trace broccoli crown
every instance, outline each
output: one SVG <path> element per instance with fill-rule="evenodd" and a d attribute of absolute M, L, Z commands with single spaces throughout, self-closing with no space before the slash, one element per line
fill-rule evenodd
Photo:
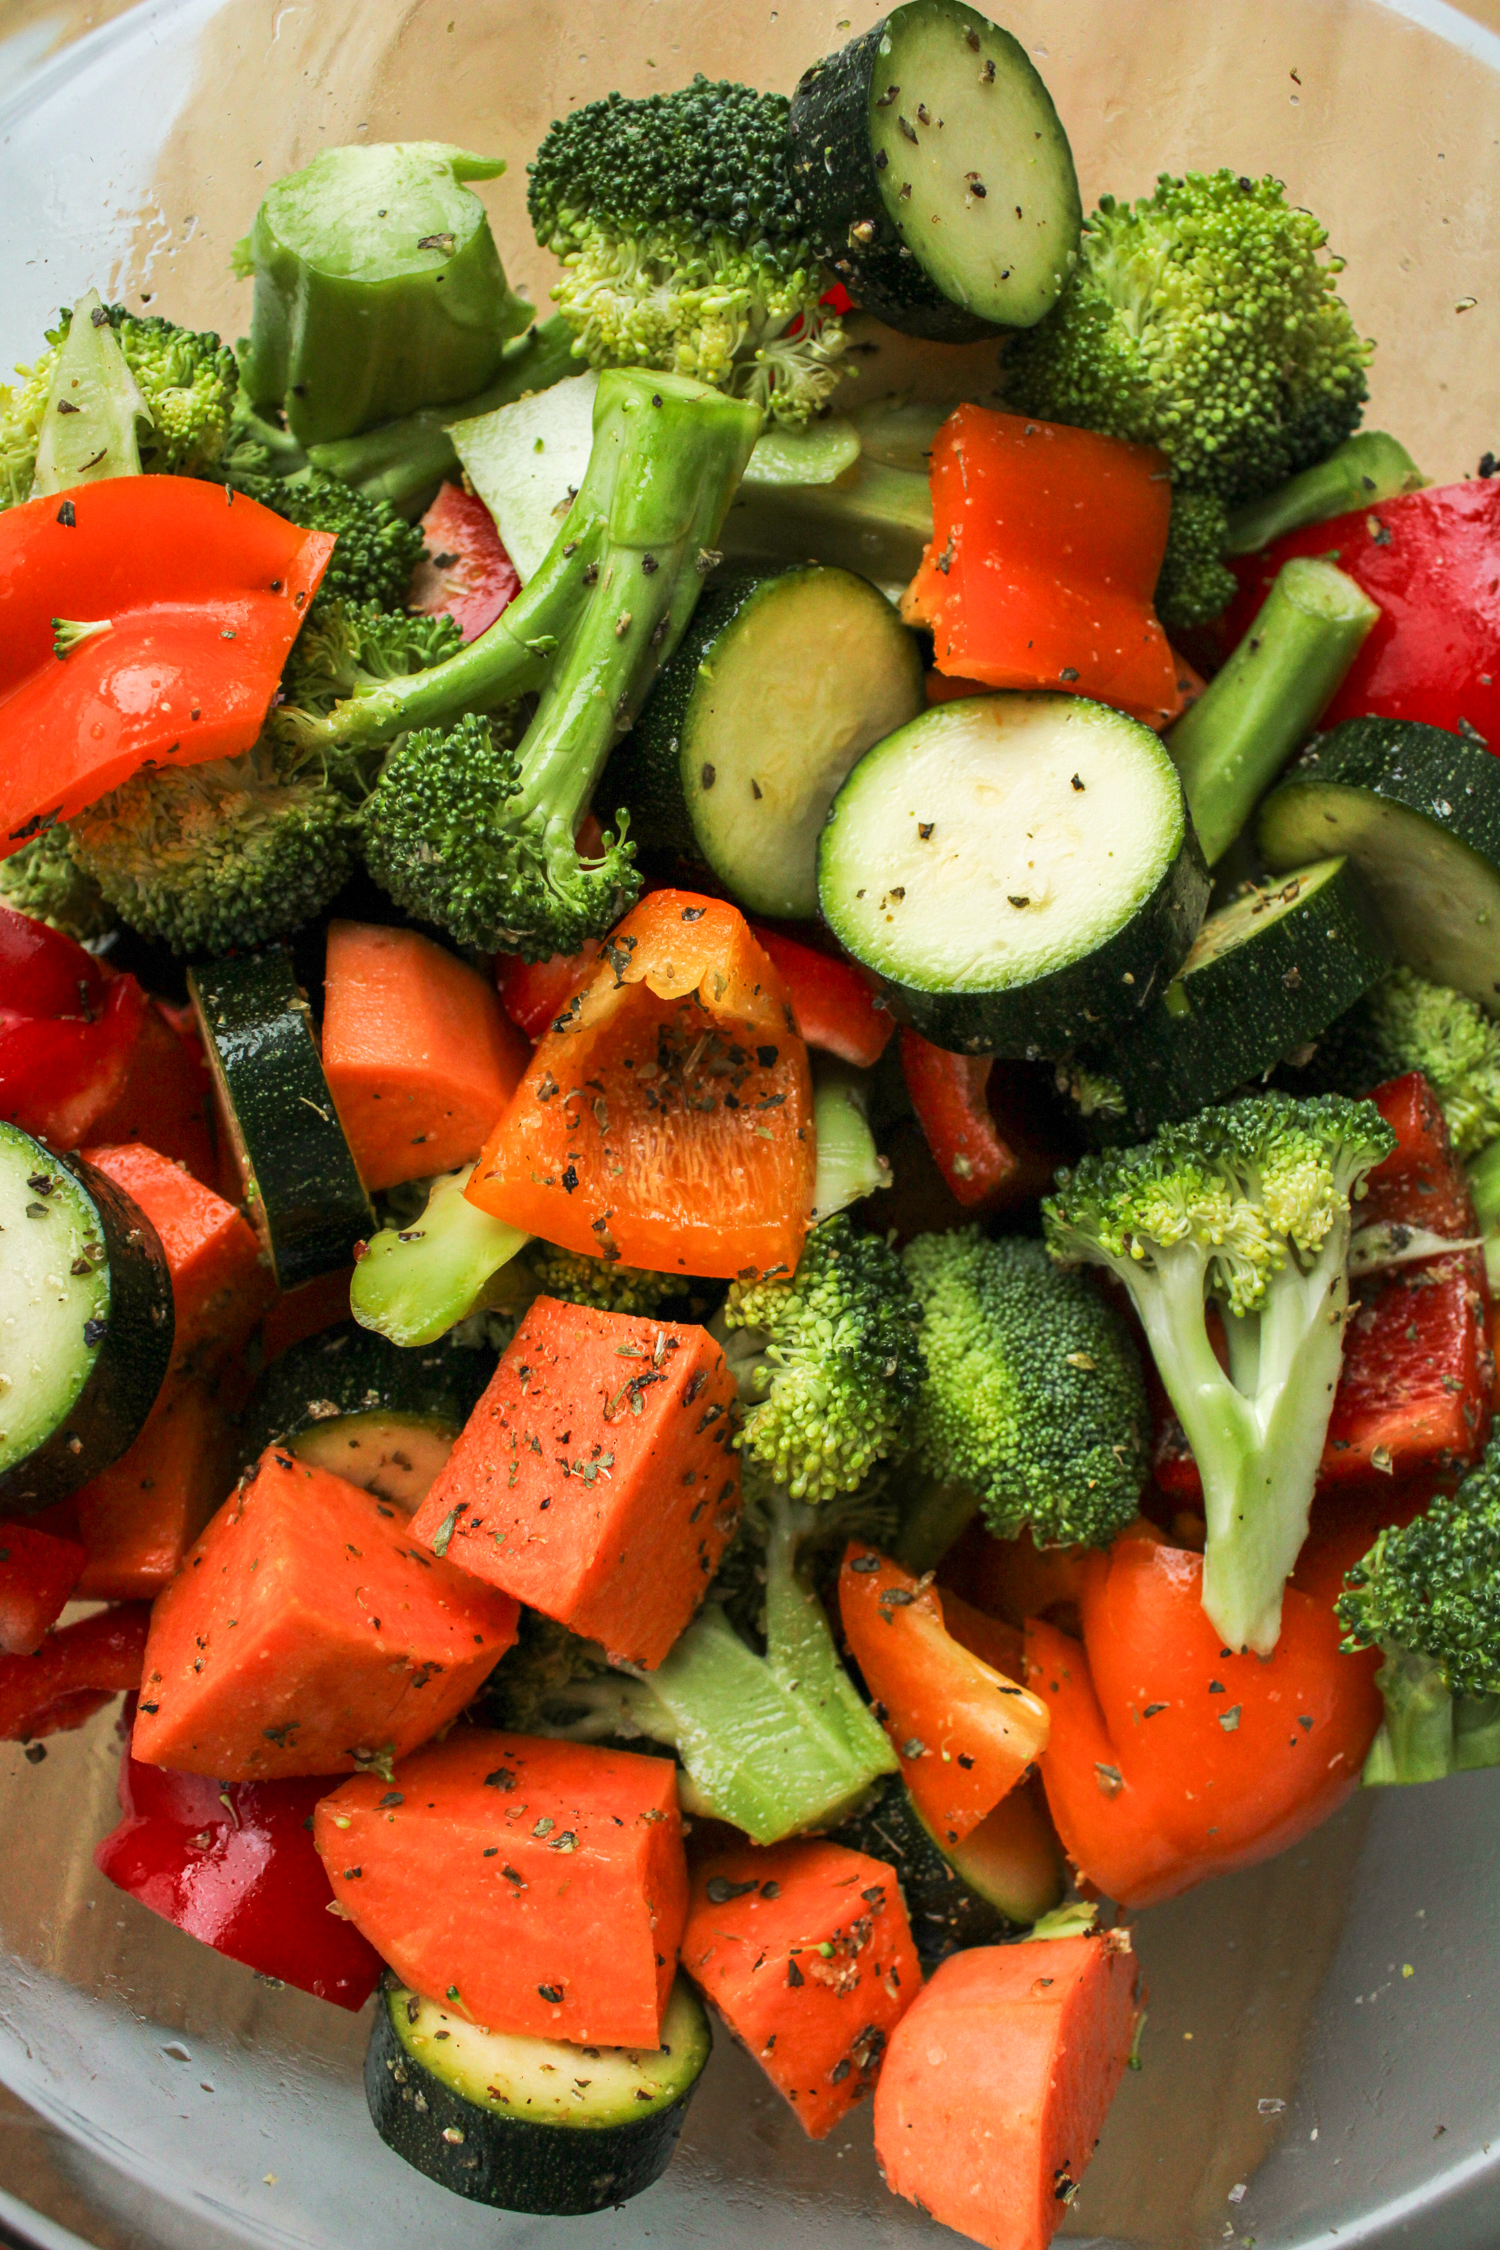
<path fill-rule="evenodd" d="M 1364 1092 L 1388 1078 L 1419 1070 L 1428 1080 L 1440 1102 L 1456 1153 L 1465 1159 L 1478 1155 L 1500 1134 L 1500 1026 L 1464 993 L 1429 982 L 1405 966 L 1396 968 L 1321 1037 L 1313 1067 L 1318 1076 L 1350 1092 Z"/>
<path fill-rule="evenodd" d="M 296 713 L 325 714 L 336 702 L 386 680 L 413 674 L 451 658 L 463 645 L 461 629 L 449 615 L 428 616 L 378 608 L 373 602 L 358 603 L 320 598 L 313 606 L 287 660 L 282 683 L 284 717 L 272 728 L 292 745 L 296 738 Z"/>
<path fill-rule="evenodd" d="M 1500 1439 L 1498 1435 L 1454 1495 L 1439 1495 L 1425 1513 L 1403 1528 L 1384 1529 L 1367 1555 L 1347 1574 L 1347 1588 L 1336 1604 L 1348 1650 L 1377 1645 L 1388 1651 L 1422 1656 L 1437 1671 L 1448 1694 L 1478 1696 L 1500 1694 Z"/>
<path fill-rule="evenodd" d="M 544 1294 L 614 1314 L 650 1318 L 659 1312 L 664 1302 L 683 1293 L 683 1277 L 639 1269 L 587 1256 L 538 1241 L 528 1254 L 528 1261 Z"/>
<path fill-rule="evenodd" d="M 413 731 L 392 752 L 362 813 L 366 862 L 372 875 L 405 911 L 443 927 L 461 944 L 523 953 L 530 960 L 577 952 L 587 938 L 605 935 L 639 892 L 631 843 L 606 835 L 602 858 L 590 863 L 577 857 L 570 824 L 529 809 L 523 798 L 523 767 L 514 747 L 495 721 L 470 713 L 449 728 Z"/>
<path fill-rule="evenodd" d="M 413 573 L 424 551 L 421 525 L 407 522 L 387 504 L 314 469 L 294 477 L 236 473 L 233 488 L 304 529 L 335 534 L 337 541 L 320 585 L 315 606 L 338 600 L 391 612 L 403 609 Z"/>
<path fill-rule="evenodd" d="M 349 807 L 319 768 L 283 775 L 263 743 L 240 756 L 186 767 L 144 770 L 69 823 L 79 863 L 121 919 L 146 936 L 164 941 L 180 954 L 203 955 L 252 946 L 286 934 L 323 911 L 352 867 Z"/>
<path fill-rule="evenodd" d="M 811 1230 L 794 1276 L 732 1285 L 721 1317 L 730 1337 L 726 1352 L 747 1411 L 739 1440 L 742 1449 L 797 1500 L 822 1502 L 860 1487 L 877 1461 L 904 1448 L 922 1371 L 919 1314 L 900 1261 L 879 1237 L 857 1232 L 841 1213 Z"/>
<path fill-rule="evenodd" d="M 1290 1266 L 1309 1267 L 1337 1228 L 1347 1226 L 1350 1202 L 1367 1171 L 1393 1149 L 1396 1137 L 1372 1105 L 1331 1094 L 1307 1100 L 1269 1091 L 1161 1128 L 1150 1143 L 1085 1156 L 1043 1204 L 1048 1246 L 1056 1259 L 1102 1262 L 1122 1272 L 1158 1267 L 1180 1247 L 1202 1260 L 1208 1292 L 1240 1316 L 1262 1308 L 1273 1276 Z"/>
<path fill-rule="evenodd" d="M 1014 339 L 1005 362 L 1006 395 L 1020 411 L 1161 447 L 1177 482 L 1235 504 L 1259 496 L 1333 450 L 1358 425 L 1367 393 L 1366 370 L 1372 348 L 1359 337 L 1335 286 L 1342 262 L 1319 259 L 1327 234 L 1312 215 L 1288 206 L 1281 182 L 1222 172 L 1160 178 L 1154 194 L 1131 205 L 1106 196 L 1084 227 L 1077 266 L 1057 306 L 1038 326 Z"/>
<path fill-rule="evenodd" d="M 41 832 L 0 865 L 0 903 L 64 932 L 81 942 L 100 937 L 116 926 L 116 918 L 95 882 L 80 867 L 69 830 L 59 822 Z"/>
<path fill-rule="evenodd" d="M 929 1475 L 967 1486 L 979 1496 L 986 1525 L 998 1536 L 1013 1536 L 1026 1524 L 1040 1543 L 1106 1544 L 1135 1515 L 1146 1474 L 1149 1418 L 1138 1356 L 1125 1322 L 1084 1277 L 1061 1272 L 1036 1241 L 1018 1238 L 991 1240 L 975 1229 L 917 1238 L 903 1254 L 922 1312 L 927 1371 L 916 1416 L 917 1457 Z"/>
<path fill-rule="evenodd" d="M 139 434 L 140 466 L 146 474 L 202 474 L 222 455 L 229 437 L 238 380 L 235 356 L 214 332 L 192 332 L 158 316 L 133 316 L 121 305 L 103 307 L 150 414 L 152 426 Z M 22 381 L 12 389 L 0 388 L 0 508 L 25 502 L 30 493 L 45 407 L 59 350 L 67 338 L 72 314 L 64 307 L 56 327 L 45 332 L 49 349 L 30 365 L 16 370 Z"/>
<path fill-rule="evenodd" d="M 1224 503 L 1217 494 L 1180 488 L 1173 491 L 1167 544 L 1154 595 L 1154 605 L 1163 624 L 1172 629 L 1201 625 L 1220 615 L 1236 594 L 1238 582 L 1223 558 L 1228 537 L 1228 516 Z"/>
<path fill-rule="evenodd" d="M 590 1707 L 585 1690 L 608 1672 L 607 1658 L 602 1650 L 534 1610 L 521 1609 L 516 1642 L 486 1683 L 482 1700 L 486 1722 L 503 1729 L 530 1734 L 566 1731 L 569 1720 Z"/>

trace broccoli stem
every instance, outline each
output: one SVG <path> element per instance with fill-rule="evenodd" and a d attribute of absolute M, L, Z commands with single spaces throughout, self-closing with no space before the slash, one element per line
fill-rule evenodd
<path fill-rule="evenodd" d="M 461 467 L 449 432 L 455 423 L 484 414 L 551 385 L 578 368 L 573 356 L 573 332 L 561 315 L 555 315 L 506 345 L 500 374 L 477 395 L 454 404 L 425 408 L 357 435 L 312 446 L 308 457 L 316 468 L 356 487 L 368 498 L 383 500 L 406 516 L 419 515 L 442 481 L 458 477 Z"/>
<path fill-rule="evenodd" d="M 747 482 L 732 505 L 724 526 L 724 546 L 736 558 L 805 563 L 810 557 L 826 565 L 848 568 L 886 588 L 902 590 L 915 574 L 934 532 L 928 476 L 863 455 L 844 473 L 828 484 L 765 485 Z"/>
<path fill-rule="evenodd" d="M 892 1183 L 889 1163 L 878 1154 L 869 1121 L 869 1074 L 834 1057 L 820 1054 L 814 1062 L 814 1115 L 817 1153 L 812 1215 L 816 1224 Z"/>
<path fill-rule="evenodd" d="M 141 474 L 137 424 L 153 420 L 96 290 L 91 290 L 74 308 L 65 339 L 58 350 L 37 447 L 31 497 L 50 495 L 89 481 Z"/>
<path fill-rule="evenodd" d="M 1455 1704 L 1436 1662 L 1421 1652 L 1390 1649 L 1376 1679 L 1385 1703 L 1385 1718 L 1368 1753 L 1362 1775 L 1364 1785 L 1411 1784 L 1441 1779 L 1455 1769 Z"/>
<path fill-rule="evenodd" d="M 1256 553 L 1287 534 L 1362 507 L 1372 506 L 1422 488 L 1428 482 L 1399 441 L 1382 431 L 1362 431 L 1344 441 L 1327 459 L 1298 474 L 1267 495 L 1231 512 L 1225 553 L 1236 554 Z"/>
<path fill-rule="evenodd" d="M 469 1203 L 463 1192 L 474 1169 L 472 1164 L 433 1180 L 423 1214 L 408 1227 L 385 1226 L 364 1245 L 351 1282 L 350 1308 L 356 1322 L 404 1348 L 429 1346 L 474 1311 L 498 1301 L 495 1278 L 503 1274 L 531 1238 Z"/>
<path fill-rule="evenodd" d="M 1467 1176 L 1481 1233 L 1490 1234 L 1500 1220 L 1500 1139 L 1497 1139 L 1467 1166 Z"/>
<path fill-rule="evenodd" d="M 1201 697 L 1169 732 L 1167 742 L 1182 779 L 1190 812 L 1208 865 L 1214 865 L 1237 837 L 1261 795 L 1309 732 L 1344 678 L 1380 611 L 1353 581 L 1328 561 L 1297 557 L 1284 565 L 1248 633 Z"/>

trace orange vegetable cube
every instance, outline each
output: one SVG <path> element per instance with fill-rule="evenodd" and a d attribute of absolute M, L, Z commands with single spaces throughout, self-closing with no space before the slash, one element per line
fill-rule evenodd
<path fill-rule="evenodd" d="M 74 1495 L 80 1538 L 89 1555 L 78 1590 L 80 1598 L 112 1601 L 151 1600 L 170 1582 L 227 1492 L 234 1472 L 234 1449 L 229 1419 L 206 1383 L 196 1380 L 169 1379 L 138 1436 L 127 1452 Z"/>
<path fill-rule="evenodd" d="M 161 1238 L 171 1277 L 175 1320 L 173 1373 L 207 1372 L 237 1355 L 274 1296 L 274 1280 L 254 1231 L 235 1206 L 143 1142 L 87 1148 L 83 1155 L 137 1203 Z"/>

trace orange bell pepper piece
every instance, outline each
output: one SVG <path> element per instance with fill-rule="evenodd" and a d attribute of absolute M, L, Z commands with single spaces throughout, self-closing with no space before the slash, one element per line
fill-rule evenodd
<path fill-rule="evenodd" d="M 597 965 L 541 1039 L 521 1083 L 483 1151 L 465 1193 L 481 1210 L 566 1249 L 659 1271 L 728 1278 L 795 1270 L 806 1234 L 816 1158 L 810 1073 L 783 981 L 738 911 L 724 902 L 669 888 L 644 897 L 606 942 Z"/>

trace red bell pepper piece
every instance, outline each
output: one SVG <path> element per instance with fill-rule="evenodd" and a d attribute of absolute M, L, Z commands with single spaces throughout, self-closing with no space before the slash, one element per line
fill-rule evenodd
<path fill-rule="evenodd" d="M 535 1044 L 564 1012 L 573 995 L 589 977 L 600 950 L 599 940 L 587 940 L 579 954 L 554 956 L 541 963 L 527 963 L 518 956 L 498 955 L 495 961 L 496 982 L 503 1008 L 512 1022 Z"/>
<path fill-rule="evenodd" d="M 307 532 L 227 488 L 189 477 L 142 476 L 107 480 L 16 506 L 0 517 L 0 824 L 0 858 L 55 819 L 77 813 L 150 762 L 190 763 L 237 754 L 256 741 L 291 645 L 335 543 L 329 535 Z M 59 661 L 55 620 L 106 627 L 77 642 Z"/>
<path fill-rule="evenodd" d="M 1357 1657 L 1340 1653 L 1340 1626 L 1326 1601 L 1289 1587 L 1284 1597 L 1281 1635 L 1270 1657 L 1227 1653 L 1201 1608 L 1202 1558 L 1141 1527 L 1083 1565 L 1080 1640 L 1036 1619 L 1026 1627 L 1029 1683 L 1051 1710 L 1052 1730 L 1040 1767 L 1050 1810 L 1071 1860 L 1100 1891 L 1127 1907 L 1145 1906 L 1283 1850 L 1326 1818 L 1355 1786 L 1381 1717 L 1376 1651 Z"/>
<path fill-rule="evenodd" d="M 483 633 L 520 591 L 520 578 L 500 539 L 494 521 L 483 501 L 457 484 L 447 481 L 421 521 L 427 549 L 413 576 L 408 605 L 421 615 L 450 615 L 459 626 L 466 644 Z"/>
<path fill-rule="evenodd" d="M 34 1654 L 0 1656 L 0 1740 L 26 1740 L 80 1725 L 115 1694 L 139 1687 L 151 1609 L 145 1602 L 108 1608 L 46 1636 Z"/>
<path fill-rule="evenodd" d="M 134 977 L 113 975 L 71 937 L 0 905 L 0 1117 L 62 1149 L 77 1146 L 122 1091 L 146 1011 L 146 998 Z"/>
<path fill-rule="evenodd" d="M 977 1218 L 1033 1198 L 1050 1184 L 1059 1156 L 1043 1146 L 1030 1120 L 1024 1080 L 1014 1066 L 999 1064 L 993 1056 L 956 1054 L 933 1045 L 912 1030 L 902 1028 L 900 1052 L 907 1089 L 932 1155 L 956 1200 Z"/>
<path fill-rule="evenodd" d="M 756 923 L 751 925 L 757 940 L 778 969 L 787 988 L 799 1032 L 808 1046 L 830 1053 L 857 1068 L 871 1068 L 879 1060 L 895 1029 L 894 1019 L 877 1001 L 875 987 L 860 968 Z"/>
<path fill-rule="evenodd" d="M 219 1172 L 211 1125 L 210 1080 L 198 1031 L 188 1011 L 186 1024 L 172 1020 L 179 1013 L 148 997 L 120 1086 L 105 1110 L 90 1121 L 84 1140 L 104 1146 L 142 1142 L 186 1169 L 204 1186 L 216 1186 Z"/>
<path fill-rule="evenodd" d="M 88 1560 L 85 1546 L 17 1522 L 0 1523 L 0 1653 L 25 1657 L 34 1653 L 74 1592 Z"/>
<path fill-rule="evenodd" d="M 475 1167 L 465 1194 L 492 1216 L 569 1249 L 654 1270 L 728 1278 L 795 1268 L 805 1238 L 815 1162 L 810 1073 L 782 980 L 736 908 L 689 892 L 665 889 L 645 896 L 609 938 L 591 976 L 537 1047 L 525 1076 Z"/>
<path fill-rule="evenodd" d="M 1382 610 L 1320 723 L 1325 729 L 1356 715 L 1370 714 L 1416 721 L 1476 737 L 1500 751 L 1500 478 L 1425 489 L 1292 532 L 1261 553 L 1235 562 L 1241 590 L 1222 624 L 1224 643 L 1231 648 L 1247 633 L 1283 563 L 1294 556 L 1329 556 Z"/>
<path fill-rule="evenodd" d="M 1152 604 L 1166 543 L 1171 494 L 1165 458 L 1150 447 L 967 404 L 951 415 L 932 442 L 931 469 L 934 536 L 901 607 L 906 623 L 932 628 L 937 670 L 994 688 L 1075 692 L 1113 705 L 1153 724 L 1163 724 L 1183 708 L 1176 663 Z"/>
<path fill-rule="evenodd" d="M 165 1770 L 134 1761 L 127 1745 L 118 1782 L 123 1820 L 95 1849 L 95 1865 L 111 1882 L 153 1912 L 234 1961 L 352 2011 L 360 2008 L 380 1979 L 382 1960 L 353 1924 L 328 1912 L 334 1898 L 311 1834 L 313 1807 L 338 1784 L 321 1776 L 259 1783 L 229 1782 Z"/>

